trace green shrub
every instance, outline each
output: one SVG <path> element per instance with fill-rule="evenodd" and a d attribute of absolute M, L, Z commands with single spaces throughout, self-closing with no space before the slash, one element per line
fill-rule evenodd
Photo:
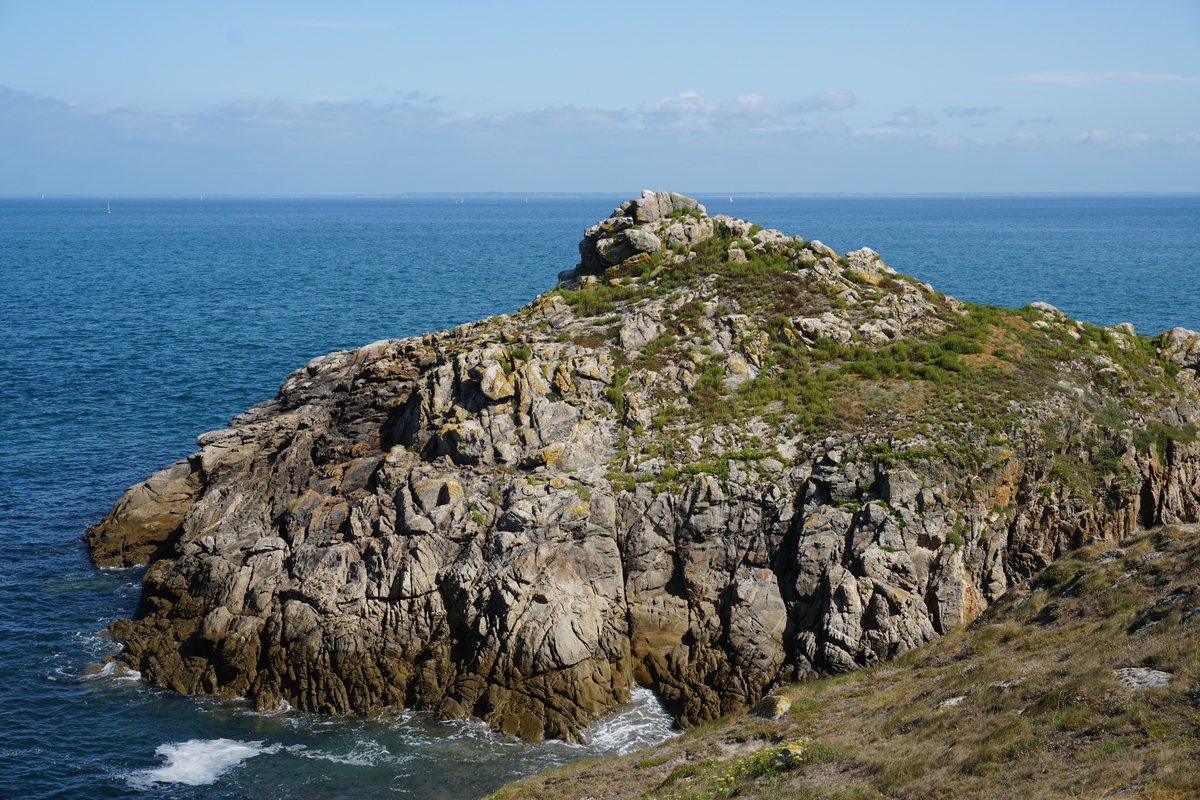
<path fill-rule="evenodd" d="M 621 367 L 614 375 L 612 383 L 606 391 L 606 395 L 610 402 L 614 405 L 618 417 L 624 417 L 624 394 L 623 390 L 631 371 L 629 367 Z"/>
<path fill-rule="evenodd" d="M 559 289 L 558 292 L 571 307 L 575 314 L 580 317 L 592 317 L 612 314 L 616 303 L 630 301 L 640 296 L 641 290 L 636 287 L 621 287 L 602 284 L 593 288 L 575 290 Z"/>
<path fill-rule="evenodd" d="M 977 354 L 983 352 L 983 346 L 969 341 L 957 334 L 951 334 L 942 341 L 941 346 L 943 350 L 959 354 Z"/>

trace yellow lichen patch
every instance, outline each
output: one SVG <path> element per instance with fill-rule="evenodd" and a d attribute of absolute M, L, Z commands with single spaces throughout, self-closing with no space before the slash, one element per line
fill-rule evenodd
<path fill-rule="evenodd" d="M 515 393 L 515 388 L 512 380 L 504 372 L 499 364 L 493 363 L 487 367 L 480 382 L 481 391 L 490 399 L 499 400 L 510 397 Z"/>
<path fill-rule="evenodd" d="M 548 466 L 552 465 L 560 459 L 567 448 L 562 442 L 554 442 L 537 451 L 537 455 L 544 464 Z"/>
<path fill-rule="evenodd" d="M 877 285 L 883 280 L 883 276 L 878 273 L 871 270 L 867 270 L 853 266 L 845 268 L 845 272 L 851 273 L 853 280 L 860 283 L 872 285 Z"/>
<path fill-rule="evenodd" d="M 576 386 L 571 378 L 570 371 L 565 364 L 560 363 L 555 370 L 552 382 L 553 387 L 560 395 L 569 396 L 576 394 L 577 392 Z"/>

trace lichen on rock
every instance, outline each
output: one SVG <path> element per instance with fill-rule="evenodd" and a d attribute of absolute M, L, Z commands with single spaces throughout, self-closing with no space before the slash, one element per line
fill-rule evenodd
<path fill-rule="evenodd" d="M 198 439 L 199 451 L 132 486 L 86 537 L 97 565 L 150 564 L 134 618 L 111 624 L 126 661 L 149 680 L 182 692 L 248 697 L 261 709 L 280 703 L 329 714 L 403 705 L 450 717 L 475 716 L 518 736 L 576 738 L 584 726 L 626 699 L 635 681 L 654 688 L 683 726 L 751 706 L 779 683 L 872 665 L 971 621 L 998 598 L 1084 539 L 1115 540 L 1141 527 L 1200 518 L 1198 335 L 1178 328 L 1149 341 L 1127 327 L 1080 324 L 1043 303 L 1012 311 L 960 302 L 892 269 L 869 247 L 847 252 L 718 214 L 677 193 L 645 192 L 584 233 L 580 264 L 560 275 L 561 284 L 512 314 L 316 358 L 288 377 L 275 397 Z"/>

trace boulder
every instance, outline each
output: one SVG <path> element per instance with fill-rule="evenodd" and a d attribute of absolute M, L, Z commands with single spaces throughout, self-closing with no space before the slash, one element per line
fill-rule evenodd
<path fill-rule="evenodd" d="M 635 229 L 628 231 L 624 234 L 633 250 L 640 253 L 653 253 L 662 249 L 663 245 L 661 240 L 651 232 Z"/>
<path fill-rule="evenodd" d="M 1172 673 L 1146 668 L 1123 668 L 1112 671 L 1117 681 L 1127 688 L 1134 690 L 1139 690 L 1158 687 L 1164 687 L 1170 684 L 1173 677 Z"/>
<path fill-rule="evenodd" d="M 1200 333 L 1179 327 L 1175 327 L 1165 332 L 1154 340 L 1160 356 L 1194 373 L 1200 370 Z"/>

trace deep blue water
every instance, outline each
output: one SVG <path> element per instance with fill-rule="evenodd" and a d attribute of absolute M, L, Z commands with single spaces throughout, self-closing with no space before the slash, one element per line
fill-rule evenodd
<path fill-rule="evenodd" d="M 623 197 L 442 202 L 437 200 L 119 200 L 105 216 L 102 202 L 81 200 L 0 200 L 0 641 L 0 796 L 78 798 L 462 797 L 570 757 L 607 752 L 665 732 L 649 697 L 596 731 L 589 748 L 515 743 L 474 726 L 444 724 L 403 712 L 332 719 L 287 712 L 255 715 L 239 703 L 181 697 L 94 668 L 114 648 L 98 633 L 113 617 L 131 614 L 137 598 L 137 571 L 93 570 L 78 538 L 132 481 L 194 450 L 194 437 L 271 395 L 286 374 L 316 355 L 513 310 L 553 283 L 557 272 L 575 264 L 581 230 L 605 216 Z M 1106 325 L 1129 320 L 1147 335 L 1178 325 L 1200 330 L 1200 197 L 700 198 L 709 208 L 824 242 L 841 251 L 870 245 L 892 266 L 963 299 L 1009 306 L 1045 299 L 1075 317 Z"/>

